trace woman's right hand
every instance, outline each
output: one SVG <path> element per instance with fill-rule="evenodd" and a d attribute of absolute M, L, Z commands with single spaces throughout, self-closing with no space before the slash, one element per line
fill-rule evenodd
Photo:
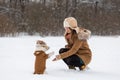
<path fill-rule="evenodd" d="M 61 56 L 60 55 L 56 55 L 56 57 L 51 61 L 56 61 L 61 59 Z"/>

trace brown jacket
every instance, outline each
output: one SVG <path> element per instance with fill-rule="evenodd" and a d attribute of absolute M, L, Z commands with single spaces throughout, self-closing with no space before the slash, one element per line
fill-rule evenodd
<path fill-rule="evenodd" d="M 74 54 L 79 56 L 83 61 L 85 64 L 86 65 L 88 65 L 90 63 L 92 55 L 91 50 L 90 50 L 88 45 L 87 40 L 78 39 L 78 35 L 77 34 L 73 34 L 75 35 L 72 35 L 71 40 L 68 41 L 66 38 L 66 40 L 68 44 L 67 46 L 71 49 L 70 50 L 61 54 L 60 55 L 62 59 L 66 58 Z M 66 36 L 66 33 L 65 34 Z"/>

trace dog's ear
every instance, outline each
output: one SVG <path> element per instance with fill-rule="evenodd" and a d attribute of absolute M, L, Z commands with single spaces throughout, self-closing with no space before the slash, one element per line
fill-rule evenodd
<path fill-rule="evenodd" d="M 37 40 L 36 44 L 47 44 L 45 42 L 41 40 Z"/>
<path fill-rule="evenodd" d="M 36 44 L 40 44 L 41 40 L 37 40 Z"/>
<path fill-rule="evenodd" d="M 47 44 L 43 41 L 38 42 L 41 44 Z"/>

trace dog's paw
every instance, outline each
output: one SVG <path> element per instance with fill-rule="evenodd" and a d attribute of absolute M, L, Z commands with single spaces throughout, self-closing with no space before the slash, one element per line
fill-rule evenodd
<path fill-rule="evenodd" d="M 54 55 L 54 51 L 53 51 L 49 53 L 48 56 L 48 57 L 52 57 L 50 56 Z"/>

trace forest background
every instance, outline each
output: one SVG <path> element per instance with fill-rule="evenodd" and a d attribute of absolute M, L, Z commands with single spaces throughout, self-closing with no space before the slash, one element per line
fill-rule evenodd
<path fill-rule="evenodd" d="M 78 22 L 79 27 L 84 27 L 92 31 L 92 35 L 99 35 L 106 36 L 120 35 L 120 0 L 0 0 L 0 36 L 17 36 L 21 34 L 21 33 L 29 35 L 51 36 L 60 36 L 64 34 L 63 21 L 66 17 L 68 17 L 72 16 L 76 18 Z"/>

